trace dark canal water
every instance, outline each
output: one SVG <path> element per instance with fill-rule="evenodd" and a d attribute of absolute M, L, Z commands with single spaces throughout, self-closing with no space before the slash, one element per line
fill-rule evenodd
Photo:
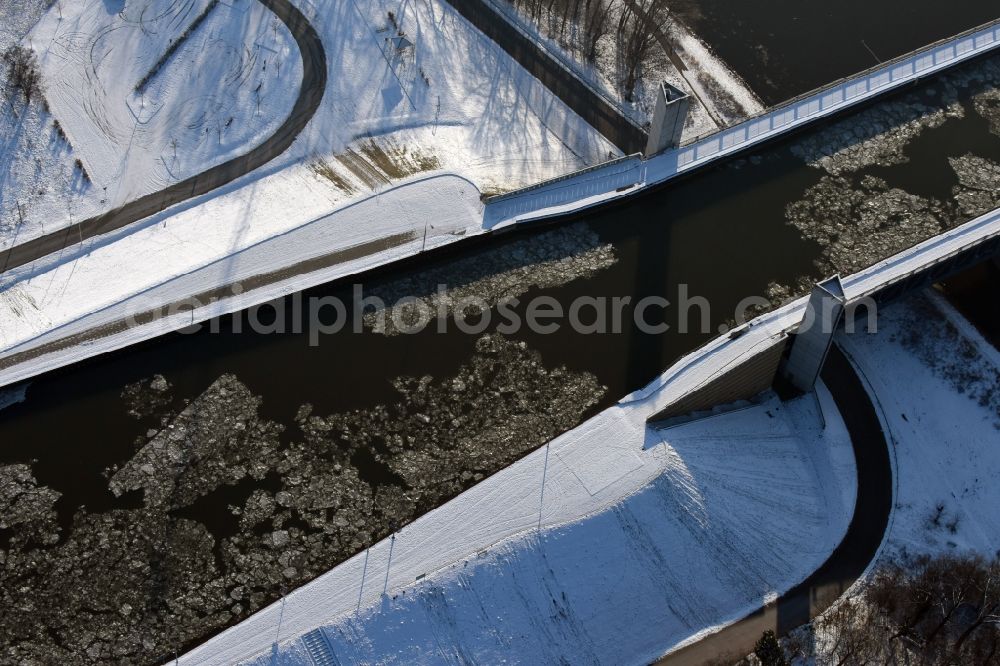
<path fill-rule="evenodd" d="M 843 0 L 836 2 L 813 0 L 683 0 L 673 7 L 705 42 L 757 92 L 767 104 L 774 104 L 913 50 L 1000 17 L 1000 6 L 986 0 L 956 0 L 945 5 L 931 0 Z"/>

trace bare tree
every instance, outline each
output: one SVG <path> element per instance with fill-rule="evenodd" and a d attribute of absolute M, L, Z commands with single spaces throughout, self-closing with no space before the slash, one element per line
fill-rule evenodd
<path fill-rule="evenodd" d="M 29 104 L 33 97 L 40 95 L 41 91 L 40 85 L 41 75 L 34 52 L 19 45 L 14 45 L 6 50 L 3 55 L 3 59 L 8 69 L 8 83 L 13 86 L 22 93 Z"/>
<path fill-rule="evenodd" d="M 978 556 L 945 555 L 937 557 L 921 557 L 904 564 L 893 564 L 880 568 L 858 596 L 835 606 L 816 622 L 817 632 L 825 636 L 826 644 L 825 652 L 831 664 L 873 663 L 927 665 L 985 665 L 1000 662 L 1000 558 L 989 562 Z"/>
<path fill-rule="evenodd" d="M 544 15 L 549 35 L 565 41 L 568 34 L 572 47 L 591 63 L 596 62 L 600 41 L 617 27 L 616 39 L 618 62 L 623 74 L 621 84 L 625 99 L 632 102 L 640 70 L 654 48 L 668 17 L 665 0 L 510 0 L 521 12 L 539 25 Z"/>
<path fill-rule="evenodd" d="M 591 62 L 595 62 L 597 55 L 597 48 L 600 41 L 608 33 L 610 26 L 610 17 L 619 0 L 583 0 L 581 33 L 583 38 L 582 51 L 586 59 Z"/>
<path fill-rule="evenodd" d="M 625 75 L 622 86 L 626 101 L 632 101 L 640 67 L 648 57 L 657 42 L 657 38 L 666 20 L 666 8 L 662 0 L 624 0 L 623 9 L 619 17 L 618 28 L 619 49 Z"/>

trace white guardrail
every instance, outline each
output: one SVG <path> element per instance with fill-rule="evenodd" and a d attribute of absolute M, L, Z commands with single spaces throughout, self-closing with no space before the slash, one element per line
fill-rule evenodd
<path fill-rule="evenodd" d="M 931 269 L 959 255 L 1000 237 L 1000 207 L 968 222 L 930 238 L 843 279 L 844 287 L 850 301 L 860 300 Z"/>
<path fill-rule="evenodd" d="M 980 54 L 990 51 L 1000 46 L 1000 19 L 953 38 L 941 41 L 907 55 L 825 87 L 815 92 L 781 105 L 760 115 L 679 148 L 676 152 L 678 170 L 683 170 L 708 159 L 741 149 L 847 108 L 953 66 Z"/>
<path fill-rule="evenodd" d="M 628 161 L 625 169 L 621 159 L 585 170 L 580 173 L 487 200 L 487 226 L 493 227 L 580 210 L 599 203 L 631 194 L 643 188 L 670 180 L 676 176 L 797 129 L 1000 47 L 1000 18 L 993 22 L 931 45 L 789 101 L 730 127 L 706 135 L 637 163 Z"/>

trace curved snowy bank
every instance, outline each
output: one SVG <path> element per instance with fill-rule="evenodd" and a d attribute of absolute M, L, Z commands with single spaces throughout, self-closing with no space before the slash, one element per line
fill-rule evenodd
<path fill-rule="evenodd" d="M 60 292 L 52 293 L 50 272 L 31 275 L 0 293 L 0 387 L 35 375 L 320 284 L 357 273 L 410 256 L 480 230 L 481 205 L 478 188 L 464 177 L 446 173 L 414 176 L 386 190 L 323 214 L 307 205 L 297 211 L 283 201 L 266 198 L 253 202 L 253 211 L 277 221 L 272 227 L 248 224 L 243 212 L 217 198 L 183 211 L 159 214 L 152 224 L 54 269 L 65 283 Z M 163 252 L 157 241 L 165 226 L 178 235 L 198 235 L 201 241 L 183 253 Z M 158 309 L 170 314 L 144 324 L 144 314 Z M 108 275 L 141 276 L 131 280 L 108 281 Z M 212 215 L 216 223 L 205 227 L 204 215 Z M 300 217 L 318 213 L 311 221 L 301 222 Z M 201 305 L 192 312 L 194 301 Z"/>
<path fill-rule="evenodd" d="M 892 443 L 896 480 L 896 503 L 881 555 L 883 559 L 923 553 L 977 552 L 990 556 L 1000 550 L 1000 517 L 996 510 L 1000 495 L 1000 352 L 944 298 L 931 289 L 891 305 L 880 313 L 880 334 L 876 336 L 841 336 L 842 343 L 878 401 Z"/>
<path fill-rule="evenodd" d="M 1000 352 L 944 298 L 931 288 L 894 303 L 880 311 L 879 336 L 839 334 L 839 341 L 875 403 L 890 445 L 894 481 L 892 513 L 879 551 L 861 581 L 881 564 L 906 564 L 921 556 L 980 554 L 989 560 L 1000 550 L 1000 527 L 995 510 L 1000 496 Z M 844 656 L 836 653 L 840 645 L 820 621 L 797 632 L 803 649 L 796 657 L 796 663 L 835 663 Z M 859 581 L 842 599 L 861 593 Z"/>
<path fill-rule="evenodd" d="M 833 346 L 822 371 L 823 380 L 833 395 L 851 439 L 857 472 L 857 496 L 852 518 L 846 533 L 829 558 L 803 581 L 777 598 L 732 624 L 669 653 L 656 663 L 674 666 L 699 665 L 729 655 L 736 657 L 751 653 L 759 637 L 768 630 L 783 635 L 810 621 L 856 583 L 875 562 L 883 544 L 893 507 L 893 468 L 883 423 L 872 397 L 855 369 L 839 347 Z"/>
<path fill-rule="evenodd" d="M 263 664 L 276 656 L 284 663 L 310 663 L 309 650 L 328 650 L 345 664 L 368 658 L 381 662 L 434 662 L 459 654 L 476 661 L 538 662 L 539 656 L 562 657 L 573 663 L 648 662 L 676 645 L 743 616 L 795 585 L 821 564 L 839 543 L 854 510 L 855 465 L 846 429 L 826 390 L 784 405 L 775 398 L 757 407 L 657 433 L 646 428 L 645 418 L 689 386 L 690 370 L 678 365 L 663 387 L 645 398 L 611 408 L 487 480 L 181 658 L 182 663 L 232 663 L 255 658 Z"/>

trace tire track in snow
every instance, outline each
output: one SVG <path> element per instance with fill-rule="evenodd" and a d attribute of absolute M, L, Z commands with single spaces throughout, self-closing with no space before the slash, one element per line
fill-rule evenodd
<path fill-rule="evenodd" d="M 705 518 L 686 511 L 676 512 L 676 507 L 684 502 L 686 495 L 673 485 L 669 476 L 664 475 L 651 484 L 657 500 L 662 507 L 665 515 L 675 514 L 676 521 L 686 530 L 693 541 L 699 544 L 705 555 L 717 564 L 713 568 L 725 574 L 731 588 L 748 598 L 758 597 L 769 588 L 769 582 L 785 568 L 783 563 L 771 562 L 770 566 L 760 558 L 748 558 L 747 553 L 763 552 L 757 549 L 759 543 L 747 543 L 757 536 L 730 524 L 728 518 L 719 511 L 713 512 L 703 509 Z"/>
<path fill-rule="evenodd" d="M 465 590 L 468 594 L 472 596 L 483 622 L 483 626 L 487 628 L 488 633 L 492 636 L 500 650 L 507 651 L 510 649 L 510 642 L 507 636 L 502 632 L 498 631 L 493 620 L 493 616 L 489 612 L 478 590 L 475 586 L 473 578 L 465 573 L 458 574 L 459 588 Z"/>
<path fill-rule="evenodd" d="M 580 623 L 561 590 L 553 591 L 554 576 L 544 557 L 543 546 L 534 538 L 531 543 L 514 558 L 508 551 L 497 558 L 497 564 L 506 568 L 512 582 L 512 587 L 525 611 L 525 617 L 537 618 L 539 632 L 542 638 L 537 645 L 546 655 L 540 659 L 540 663 L 573 665 L 590 664 L 597 666 L 600 662 L 593 650 L 586 630 Z M 538 576 L 530 575 L 526 578 L 522 570 L 523 567 L 536 569 Z M 580 659 L 572 659 L 567 656 L 572 647 Z M 542 586 L 537 585 L 541 577 Z"/>
<path fill-rule="evenodd" d="M 316 112 L 325 92 L 327 80 L 326 54 L 318 34 L 305 16 L 288 0 L 258 0 L 284 24 L 295 39 L 303 64 L 303 76 L 299 94 L 289 115 L 278 129 L 262 143 L 245 153 L 157 192 L 143 196 L 97 216 L 71 224 L 62 229 L 9 248 L 0 261 L 0 271 L 6 272 L 79 243 L 81 253 L 84 241 L 116 230 L 225 185 L 262 166 L 281 154 L 289 147 Z"/>
<path fill-rule="evenodd" d="M 696 626 L 709 626 L 713 618 L 706 616 L 703 608 L 694 597 L 697 591 L 679 581 L 669 560 L 656 545 L 626 505 L 618 504 L 613 509 L 621 530 L 631 543 L 631 551 L 639 560 L 643 570 L 648 573 L 653 584 L 657 586 L 674 616 L 689 632 Z M 681 511 L 687 511 L 686 507 Z"/>
<path fill-rule="evenodd" d="M 463 643 L 461 630 L 458 628 L 456 619 L 443 590 L 439 585 L 429 585 L 418 593 L 418 599 L 423 610 L 428 619 L 429 624 L 439 651 L 439 657 L 448 664 L 471 665 L 478 663 L 466 651 Z"/>

